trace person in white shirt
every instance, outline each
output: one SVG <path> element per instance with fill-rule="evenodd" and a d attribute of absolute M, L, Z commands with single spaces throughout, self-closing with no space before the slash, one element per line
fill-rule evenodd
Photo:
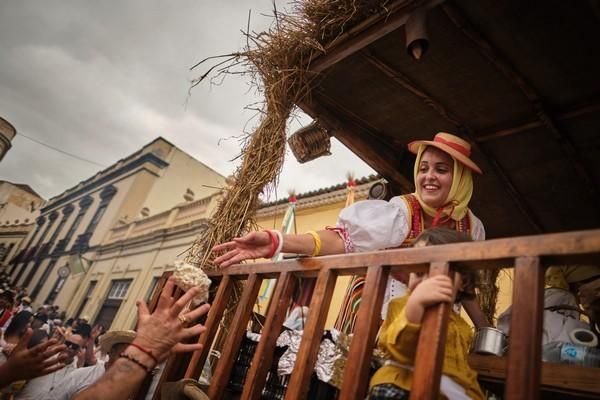
<path fill-rule="evenodd" d="M 64 341 L 66 348 L 62 354 L 66 355 L 65 366 L 64 368 L 50 374 L 30 380 L 20 392 L 15 396 L 15 400 L 37 400 L 48 399 L 54 390 L 58 388 L 61 380 L 76 368 L 74 362 L 75 357 L 85 343 L 85 339 L 79 335 L 74 334 Z"/>
<path fill-rule="evenodd" d="M 80 368 L 72 370 L 57 384 L 55 389 L 45 398 L 49 400 L 67 400 L 97 381 L 111 366 L 119 357 L 133 340 L 136 335 L 135 331 L 122 330 L 124 331 L 114 331 L 108 332 L 100 337 L 99 342 L 101 350 L 103 354 L 108 354 L 108 361 L 105 363 L 99 362 L 92 366 Z"/>

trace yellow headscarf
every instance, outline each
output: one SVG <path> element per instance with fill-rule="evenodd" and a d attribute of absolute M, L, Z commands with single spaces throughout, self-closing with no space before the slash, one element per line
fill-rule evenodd
<path fill-rule="evenodd" d="M 454 163 L 452 184 L 447 198 L 442 209 L 442 217 L 448 216 L 455 221 L 461 220 L 466 214 L 468 210 L 468 205 L 473 193 L 473 182 L 471 170 L 462 164 L 452 157 Z M 428 146 L 422 144 L 418 150 L 414 168 L 414 179 L 416 190 L 414 194 L 418 200 L 424 212 L 429 216 L 436 217 L 438 210 L 429 206 L 422 200 L 419 187 L 416 183 L 419 166 L 423 153 Z"/>

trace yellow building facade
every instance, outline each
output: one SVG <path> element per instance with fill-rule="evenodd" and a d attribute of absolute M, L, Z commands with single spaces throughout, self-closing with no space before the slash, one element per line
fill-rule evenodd
<path fill-rule="evenodd" d="M 215 193 L 226 183 L 224 177 L 162 138 L 157 138 L 137 151 L 48 201 L 40 211 L 36 227 L 31 235 L 26 253 L 10 270 L 13 284 L 26 287 L 36 306 L 46 303 L 58 304 L 63 309 L 73 312 L 73 301 L 86 282 L 86 277 L 95 262 L 97 249 L 109 239 L 113 227 L 134 222 L 141 218 L 152 217 L 169 210 L 186 199 L 203 198 Z M 126 284 L 119 280 L 109 292 L 120 296 L 127 291 Z M 88 296 L 106 296 L 94 290 Z"/>
<path fill-rule="evenodd" d="M 10 261 L 15 259 L 27 245 L 27 240 L 30 236 L 35 226 L 35 220 L 39 215 L 41 206 L 45 203 L 45 200 L 27 185 L 0 180 L 0 269 L 10 273 L 9 265 Z"/>

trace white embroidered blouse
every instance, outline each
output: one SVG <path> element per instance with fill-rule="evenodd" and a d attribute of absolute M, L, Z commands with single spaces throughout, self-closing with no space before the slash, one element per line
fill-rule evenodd
<path fill-rule="evenodd" d="M 405 202 L 399 195 L 389 201 L 379 200 L 367 200 L 356 203 L 342 210 L 338 218 L 337 224 L 338 232 L 344 240 L 345 252 L 365 252 L 399 247 L 406 239 L 410 230 L 410 213 Z M 387 305 L 391 299 L 402 296 L 406 290 L 406 286 L 397 280 L 389 278 L 382 309 L 382 319 L 385 319 L 387 312 Z M 471 236 L 473 240 L 485 240 L 485 230 L 482 222 L 469 210 L 468 213 L 470 220 Z"/>

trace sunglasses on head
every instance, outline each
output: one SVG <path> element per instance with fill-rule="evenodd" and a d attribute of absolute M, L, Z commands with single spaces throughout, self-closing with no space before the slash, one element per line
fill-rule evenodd
<path fill-rule="evenodd" d="M 75 351 L 79 350 L 80 346 L 80 345 L 67 340 L 64 343 L 66 347 L 71 349 Z"/>

